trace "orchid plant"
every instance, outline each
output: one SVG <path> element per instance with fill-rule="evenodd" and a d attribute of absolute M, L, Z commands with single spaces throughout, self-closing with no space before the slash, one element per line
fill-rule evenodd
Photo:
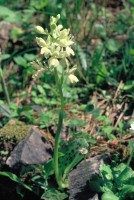
<path fill-rule="evenodd" d="M 71 47 L 74 43 L 73 38 L 71 34 L 69 29 L 63 29 L 63 25 L 57 25 L 58 20 L 60 19 L 60 15 L 59 14 L 55 17 L 51 16 L 50 21 L 50 30 L 49 32 L 46 28 L 45 30 L 40 26 L 36 26 L 36 32 L 43 36 L 41 37 L 36 37 L 36 41 L 40 48 L 41 48 L 40 52 L 47 61 L 47 64 L 42 62 L 38 60 L 34 61 L 31 63 L 33 67 L 35 70 L 35 72 L 33 76 L 34 79 L 38 79 L 42 74 L 46 72 L 46 71 L 51 73 L 54 74 L 56 84 L 59 94 L 61 106 L 60 107 L 60 111 L 59 116 L 58 125 L 56 133 L 54 151 L 54 166 L 55 174 L 58 185 L 62 188 L 66 188 L 68 185 L 67 181 L 64 178 L 64 182 L 59 171 L 59 154 L 58 150 L 59 146 L 60 134 L 62 129 L 64 112 L 64 105 L 65 105 L 63 93 L 63 83 L 68 80 L 72 83 L 74 83 L 78 82 L 78 78 L 74 75 L 74 71 L 78 68 L 74 65 L 71 69 L 69 60 L 70 56 L 74 56 L 75 54 L 72 48 Z"/>

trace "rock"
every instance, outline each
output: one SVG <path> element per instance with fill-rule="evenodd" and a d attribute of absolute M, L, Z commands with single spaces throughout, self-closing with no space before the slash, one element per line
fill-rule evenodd
<path fill-rule="evenodd" d="M 72 170 L 70 174 L 69 175 L 69 200 L 83 200 L 81 199 L 88 200 L 99 200 L 98 196 L 99 195 L 91 191 L 90 190 L 89 186 L 89 182 L 95 175 L 99 174 L 99 169 L 100 165 L 104 163 L 108 163 L 110 159 L 108 158 L 110 158 L 109 154 L 102 154 L 104 155 L 99 155 L 92 158 L 87 158 L 89 159 L 84 160 L 79 164 L 77 165 L 76 169 Z"/>
<path fill-rule="evenodd" d="M 52 143 L 48 138 L 43 135 L 41 131 L 35 127 L 31 127 L 29 131 L 29 132 L 28 136 L 17 145 L 12 152 L 9 158 L 7 159 L 6 164 L 12 167 L 18 166 L 20 164 L 28 165 L 33 164 L 44 164 L 47 160 L 51 158 L 53 153 L 53 147 Z"/>

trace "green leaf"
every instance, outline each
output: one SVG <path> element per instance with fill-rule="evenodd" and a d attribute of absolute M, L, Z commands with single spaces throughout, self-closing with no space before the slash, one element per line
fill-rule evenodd
<path fill-rule="evenodd" d="M 123 88 L 123 90 L 125 90 L 127 92 L 133 92 L 134 88 L 134 81 L 127 81 Z"/>
<path fill-rule="evenodd" d="M 13 41 L 14 43 L 18 41 L 16 40 L 20 40 L 20 38 L 23 33 L 23 29 L 16 27 L 15 27 L 11 30 L 10 35 L 10 37 Z"/>
<path fill-rule="evenodd" d="M 47 6 L 49 1 L 47 0 L 42 0 L 38 1 L 32 0 L 30 2 L 31 6 L 35 7 L 37 9 L 41 9 Z"/>
<path fill-rule="evenodd" d="M 24 197 L 24 194 L 21 190 L 21 188 L 17 186 L 16 189 L 17 194 L 20 195 L 21 199 L 25 198 Z"/>
<path fill-rule="evenodd" d="M 100 108 L 95 108 L 97 109 L 94 109 L 91 113 L 94 118 L 98 117 L 100 114 Z"/>
<path fill-rule="evenodd" d="M 41 199 L 47 200 L 45 199 L 56 200 L 63 200 L 67 198 L 68 196 L 66 193 L 62 192 L 59 191 L 53 188 L 50 188 L 49 190 L 44 193 L 41 197 Z"/>
<path fill-rule="evenodd" d="M 53 159 L 49 160 L 48 160 L 46 164 L 45 162 L 44 169 L 45 171 L 47 176 L 53 175 L 54 173 L 54 166 Z"/>
<path fill-rule="evenodd" d="M 87 58 L 86 54 L 82 48 L 77 44 L 76 48 L 77 52 L 78 55 L 83 69 L 86 71 L 88 67 L 87 65 L 87 61 L 86 56 Z"/>
<path fill-rule="evenodd" d="M 106 80 L 107 82 L 110 86 L 116 86 L 117 88 L 119 84 L 118 81 L 113 78 L 108 76 L 107 78 L 106 76 Z"/>
<path fill-rule="evenodd" d="M 114 171 L 119 174 L 120 173 L 127 167 L 127 165 L 123 163 L 122 163 L 117 166 L 113 168 L 113 172 Z"/>
<path fill-rule="evenodd" d="M 103 177 L 104 177 L 108 180 L 113 180 L 112 170 L 111 169 L 109 165 L 105 165 L 105 164 L 101 166 L 100 167 L 100 171 Z"/>
<path fill-rule="evenodd" d="M 128 146 L 128 147 L 130 150 L 132 157 L 133 159 L 134 157 L 134 141 L 130 140 Z"/>
<path fill-rule="evenodd" d="M 43 88 L 48 89 L 50 89 L 51 91 L 52 87 L 48 84 L 46 82 L 43 86 Z"/>
<path fill-rule="evenodd" d="M 21 13 L 16 11 L 11 10 L 8 8 L 4 6 L 0 6 L 0 16 L 2 16 L 3 17 L 5 21 L 12 22 L 14 22 L 20 24 L 21 20 Z"/>
<path fill-rule="evenodd" d="M 128 2 L 134 5 L 134 0 L 128 0 Z"/>
<path fill-rule="evenodd" d="M 110 140 L 117 139 L 115 135 L 110 133 L 111 134 L 107 134 L 107 138 Z"/>
<path fill-rule="evenodd" d="M 122 190 L 120 194 L 121 199 L 124 200 L 128 199 L 128 197 L 131 197 L 131 199 L 134 198 L 134 185 L 125 185 L 122 187 Z M 134 182 L 132 183 L 134 184 Z"/>
<path fill-rule="evenodd" d="M 112 191 L 108 191 L 110 192 L 106 192 L 102 195 L 101 200 L 119 200 L 119 197 L 115 195 Z"/>
<path fill-rule="evenodd" d="M 103 63 L 101 63 L 98 67 L 97 69 L 96 67 L 96 74 L 97 72 L 96 78 L 95 78 L 97 83 L 99 84 L 105 80 L 105 78 L 106 80 L 109 75 L 108 71 L 107 70 L 106 65 Z"/>
<path fill-rule="evenodd" d="M 7 156 L 9 153 L 9 151 L 1 150 L 0 153 L 0 155 L 5 156 Z"/>
<path fill-rule="evenodd" d="M 132 177 L 133 175 L 133 170 L 129 167 L 126 166 L 126 167 L 119 175 L 117 179 L 117 183 L 119 180 L 119 182 L 123 182 Z"/>
<path fill-rule="evenodd" d="M 31 22 L 30 21 L 30 20 L 33 16 L 35 12 L 36 12 L 34 8 L 30 7 L 26 8 L 28 9 L 23 9 L 23 16 L 22 14 L 23 20 L 22 19 L 23 23 Z"/>
<path fill-rule="evenodd" d="M 134 56 L 134 49 L 130 49 L 129 51 L 130 55 Z M 133 1 L 134 1 L 134 0 L 133 0 Z"/>
<path fill-rule="evenodd" d="M 105 27 L 101 24 L 95 24 L 95 30 L 98 36 L 101 37 L 105 38 L 106 36 L 106 32 Z"/>
<path fill-rule="evenodd" d="M 37 85 L 37 88 L 40 93 L 44 95 L 46 94 L 44 89 L 41 85 Z"/>
<path fill-rule="evenodd" d="M 114 52 L 119 51 L 117 50 L 121 47 L 121 43 L 120 43 L 113 39 L 109 39 L 106 45 L 106 46 L 110 51 L 114 53 Z"/>
<path fill-rule="evenodd" d="M 70 128 L 77 127 L 83 127 L 88 123 L 86 121 L 75 118 L 72 118 L 67 124 Z"/>
<path fill-rule="evenodd" d="M 4 6 L 0 6 L 0 16 L 6 16 L 13 15 L 14 12 L 8 8 Z"/>
<path fill-rule="evenodd" d="M 21 56 L 17 56 L 13 58 L 15 59 L 14 60 L 18 65 L 26 67 L 27 65 L 27 61 L 25 60 L 26 59 Z"/>
<path fill-rule="evenodd" d="M 134 175 L 133 173 L 133 177 L 132 177 L 128 179 L 123 182 L 125 185 L 133 185 L 134 183 Z"/>
<path fill-rule="evenodd" d="M 80 151 L 83 147 L 84 148 L 88 149 L 88 145 L 89 146 L 85 138 L 80 137 L 78 138 L 71 138 L 68 142 L 68 143 L 63 142 L 62 146 L 61 144 L 60 153 L 61 151 L 64 155 L 59 158 L 59 166 L 60 170 L 59 170 L 61 174 L 66 170 L 67 172 L 70 167 L 71 169 L 75 166 L 83 159 L 85 155 L 81 154 L 80 155 Z"/>
<path fill-rule="evenodd" d="M 24 56 L 25 59 L 29 62 L 35 60 L 33 59 L 37 59 L 35 58 L 38 57 L 33 54 L 29 54 L 25 53 Z"/>
<path fill-rule="evenodd" d="M 103 115 L 102 115 L 98 117 L 98 121 L 101 122 L 105 121 L 107 118 L 107 116 Z"/>
<path fill-rule="evenodd" d="M 100 178 L 100 176 L 96 174 L 92 177 L 91 178 L 89 181 L 89 186 L 92 191 L 99 192 L 104 192 L 103 189 L 104 182 L 102 178 L 101 176 Z"/>
<path fill-rule="evenodd" d="M 99 70 L 98 67 L 99 64 L 100 66 L 100 62 L 102 58 L 104 50 L 104 46 L 102 44 L 98 46 L 97 46 L 94 51 L 94 53 L 92 59 L 92 65 L 95 69 L 96 71 L 96 69 Z"/>
<path fill-rule="evenodd" d="M 114 129 L 114 127 L 110 126 L 106 126 L 108 127 L 104 127 L 103 130 L 105 133 L 110 134 Z"/>
<path fill-rule="evenodd" d="M 30 186 L 26 185 L 24 182 L 22 182 L 20 178 L 19 178 L 14 174 L 10 172 L 0 171 L 0 175 L 5 176 L 9 178 L 13 181 L 18 183 L 24 187 L 25 188 L 31 191 L 33 191 L 33 190 Z"/>
<path fill-rule="evenodd" d="M 11 116 L 11 112 L 9 108 L 6 104 L 5 105 L 3 101 L 3 104 L 1 101 L 0 104 L 0 114 L 2 114 L 4 116 L 10 117 Z"/>
<path fill-rule="evenodd" d="M 125 164 L 123 163 L 121 163 L 121 164 L 114 168 L 113 170 L 114 176 L 115 174 L 116 179 L 115 179 L 117 184 L 119 184 L 123 183 L 129 179 L 130 178 L 134 176 L 133 174 L 133 170 Z"/>
<path fill-rule="evenodd" d="M 0 57 L 1 60 L 5 60 L 9 58 L 10 58 L 10 54 L 2 54 Z"/>

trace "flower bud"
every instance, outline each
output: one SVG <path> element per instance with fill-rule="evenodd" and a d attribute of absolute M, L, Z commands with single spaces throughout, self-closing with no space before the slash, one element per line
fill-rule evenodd
<path fill-rule="evenodd" d="M 56 17 L 57 21 L 60 19 L 60 15 L 59 13 Z"/>
<path fill-rule="evenodd" d="M 44 34 L 45 32 L 45 30 L 40 26 L 35 26 L 35 28 L 36 32 L 40 34 Z"/>

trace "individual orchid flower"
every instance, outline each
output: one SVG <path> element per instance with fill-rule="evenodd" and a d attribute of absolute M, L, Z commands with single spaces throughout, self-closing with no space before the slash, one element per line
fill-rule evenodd
<path fill-rule="evenodd" d="M 35 79 L 40 78 L 42 74 L 45 70 L 44 68 L 40 68 L 32 77 Z"/>
<path fill-rule="evenodd" d="M 79 80 L 78 79 L 73 73 L 77 68 L 75 65 L 73 68 L 68 70 L 67 72 L 68 76 L 68 80 L 69 79 L 71 83 L 77 83 Z"/>
<path fill-rule="evenodd" d="M 44 39 L 42 38 L 36 37 L 36 41 L 39 46 L 41 47 L 45 47 L 46 45 L 46 43 Z"/>
<path fill-rule="evenodd" d="M 53 57 L 52 57 L 48 60 L 48 64 L 51 66 L 55 67 L 59 66 L 59 62 L 58 59 L 57 59 Z"/>
<path fill-rule="evenodd" d="M 32 61 L 31 64 L 32 65 L 34 70 L 35 70 L 35 72 L 32 77 L 35 79 L 40 78 L 43 72 L 47 71 L 46 70 L 45 66 L 38 60 L 34 61 Z"/>
<path fill-rule="evenodd" d="M 68 76 L 68 77 L 71 83 L 77 83 L 79 81 L 77 77 L 75 75 L 71 74 Z"/>
<path fill-rule="evenodd" d="M 73 55 L 74 56 L 75 55 L 73 50 L 69 47 L 66 47 L 66 51 L 68 56 Z"/>

